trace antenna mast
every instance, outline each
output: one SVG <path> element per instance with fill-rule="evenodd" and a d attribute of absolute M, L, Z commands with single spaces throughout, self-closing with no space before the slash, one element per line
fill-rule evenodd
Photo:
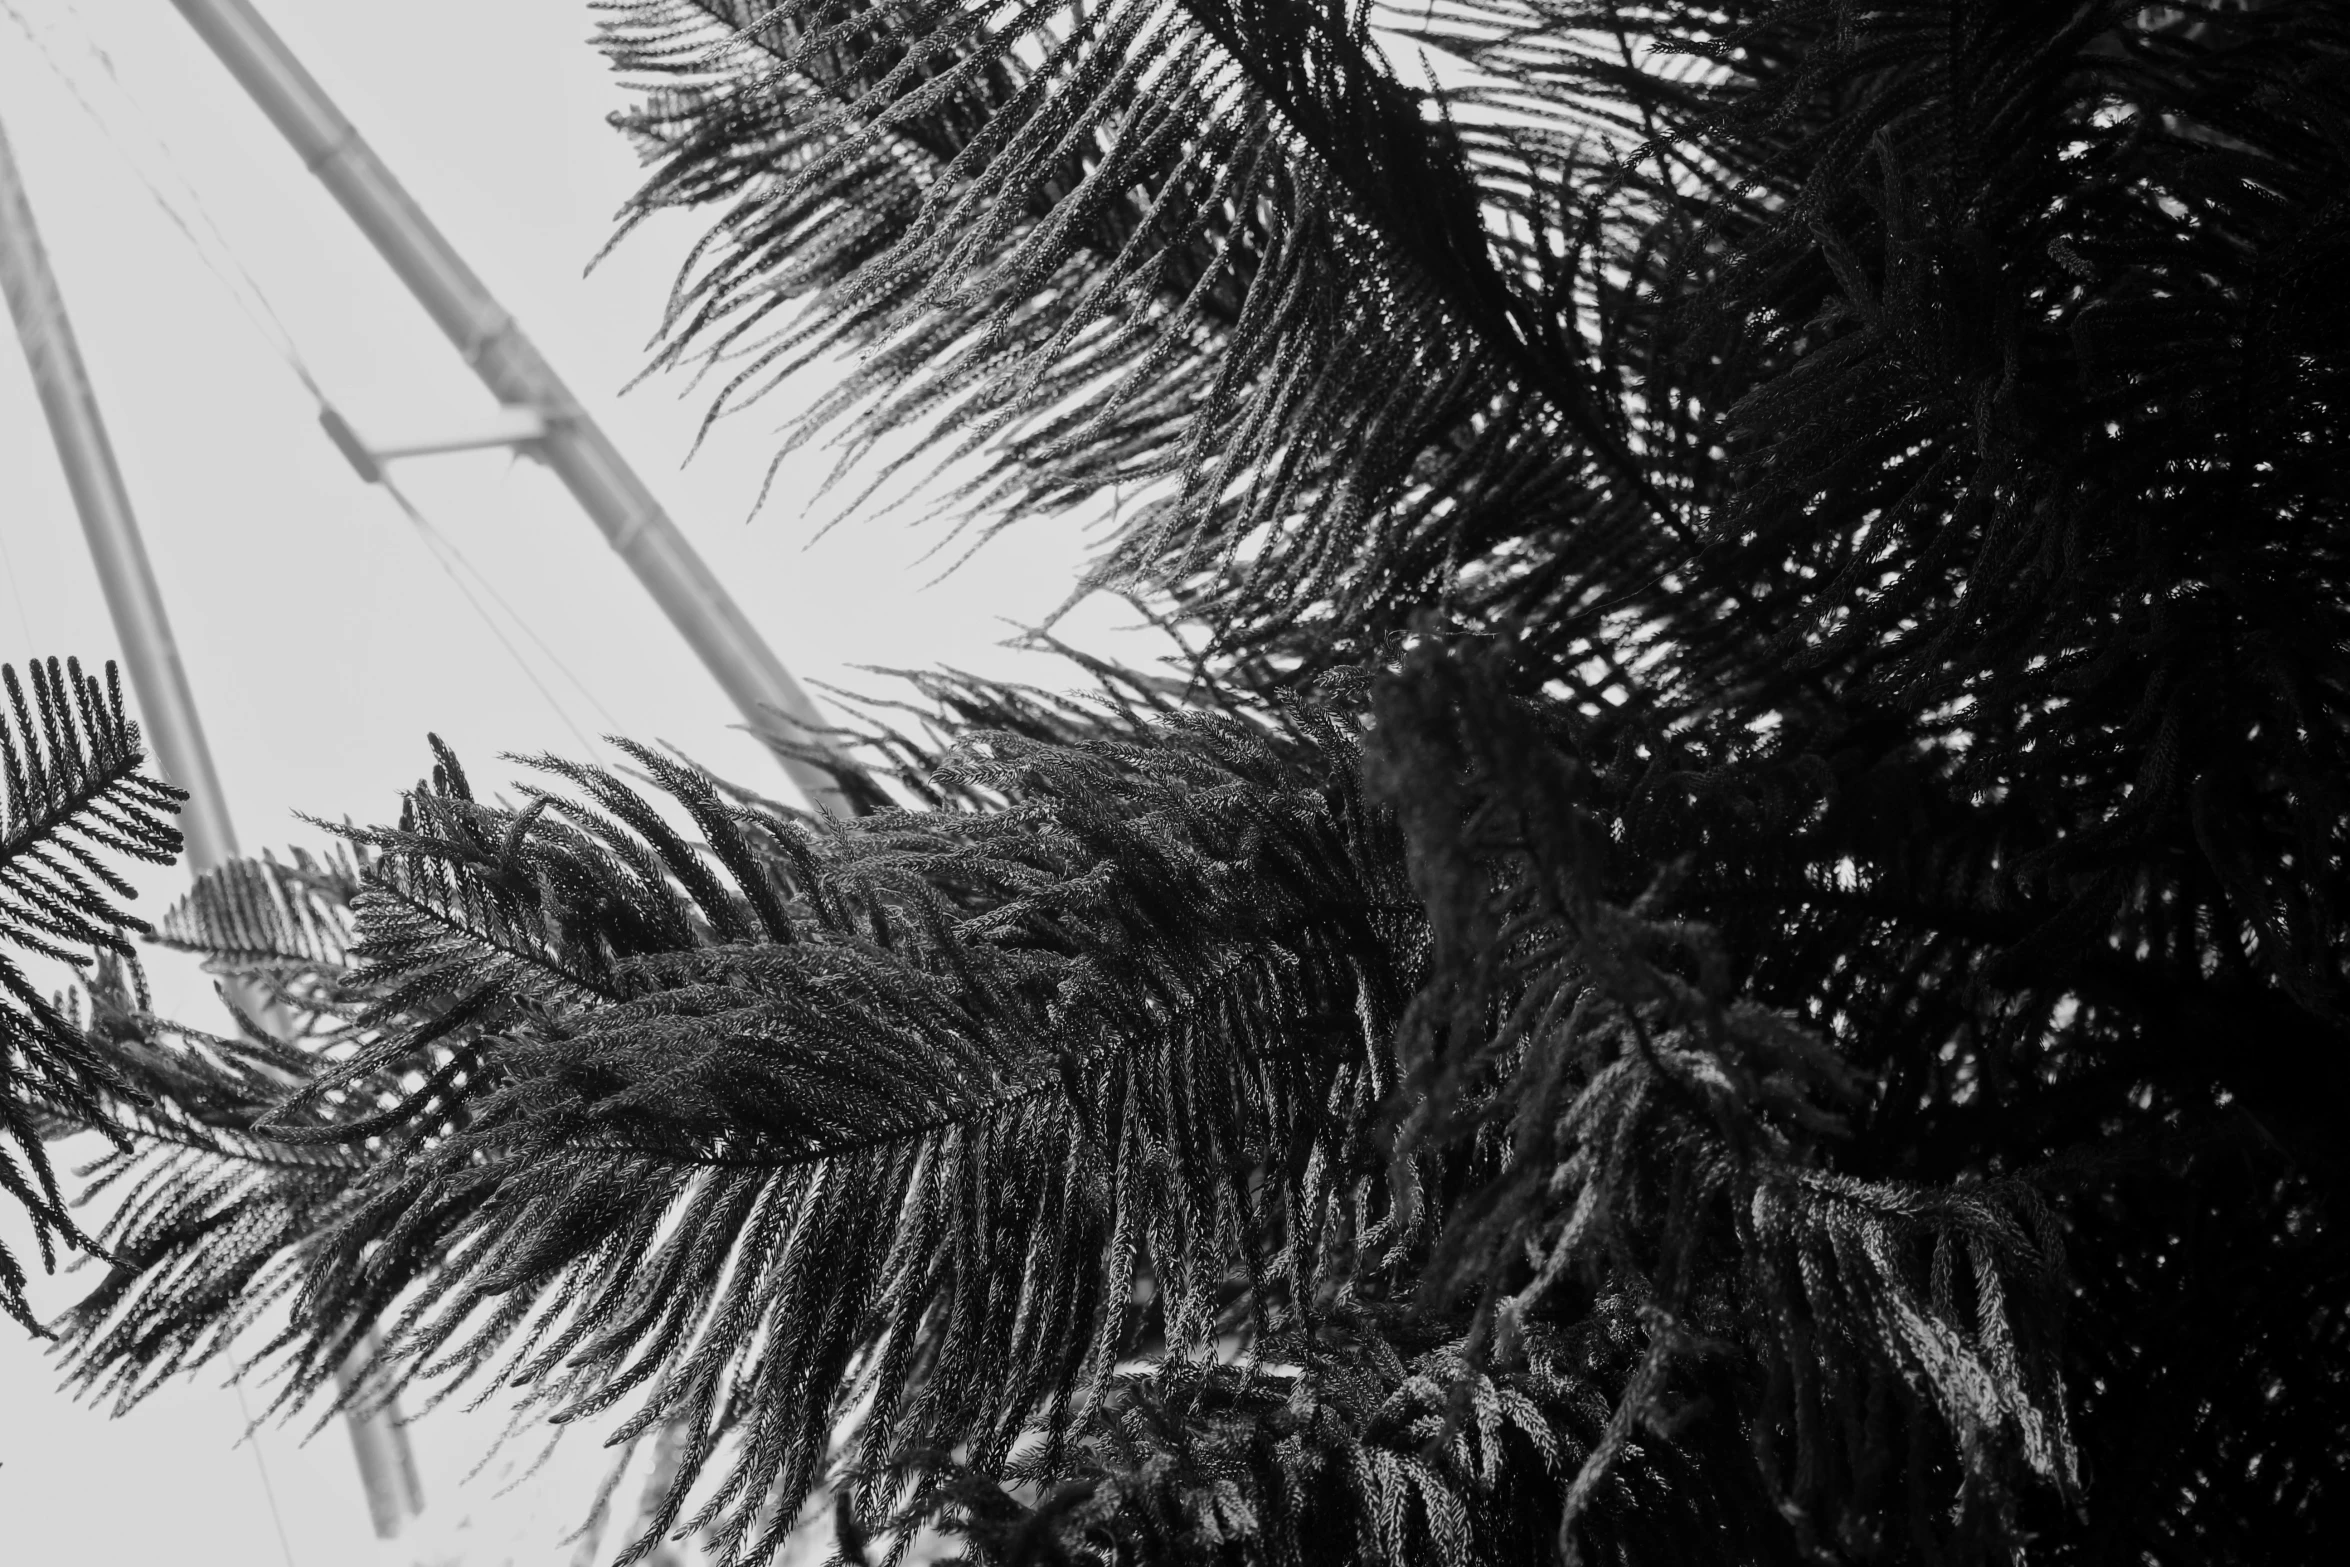
<path fill-rule="evenodd" d="M 338 201 L 487 387 L 508 408 L 544 421 L 528 446 L 547 462 L 758 734 L 813 744 L 822 721 L 816 708 L 618 450 L 519 327 L 248 0 L 172 0 L 176 7 Z M 817 766 L 779 753 L 783 766 L 811 804 L 841 816 L 848 810 L 830 776 Z M 329 432 L 350 456 L 355 442 L 330 419 Z"/>

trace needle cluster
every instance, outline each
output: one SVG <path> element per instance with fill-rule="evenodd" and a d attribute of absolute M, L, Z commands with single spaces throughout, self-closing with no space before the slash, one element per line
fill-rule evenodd
<path fill-rule="evenodd" d="M 445 750 L 393 825 L 345 830 L 343 859 L 243 865 L 207 881 L 164 934 L 277 998 L 301 1080 L 234 1120 L 234 1174 L 154 1173 L 107 1240 L 124 1265 L 68 1331 L 80 1375 L 126 1390 L 234 1341 L 304 1400 L 379 1331 L 375 1386 L 522 1390 L 559 1419 L 617 1413 L 623 1442 L 660 1434 L 664 1488 L 632 1550 L 691 1535 L 725 1563 L 770 1561 L 828 1494 L 837 1560 L 1116 1563 L 2252 1561 L 2313 1552 L 2350 1508 L 2350 1271 L 2337 1108 L 2350 1088 L 2350 496 L 2341 459 L 2350 373 L 2350 17 L 2328 2 L 1369 0 L 642 0 L 604 5 L 603 47 L 646 90 L 620 121 L 652 162 L 636 215 L 686 208 L 707 225 L 656 352 L 715 379 L 713 419 L 793 377 L 828 379 L 790 441 L 836 441 L 862 517 L 892 488 L 981 540 L 1044 511 L 1104 514 L 1096 573 L 1187 636 L 1173 675 L 1103 667 L 1083 699 L 931 673 L 818 750 L 859 815 L 808 818 L 636 745 L 626 775 L 542 757 L 524 797 L 485 799 Z"/>

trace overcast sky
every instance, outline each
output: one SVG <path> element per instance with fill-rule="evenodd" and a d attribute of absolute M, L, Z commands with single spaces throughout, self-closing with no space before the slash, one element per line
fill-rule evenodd
<path fill-rule="evenodd" d="M 580 752 L 580 742 L 469 608 L 389 501 L 360 482 L 318 431 L 310 398 L 129 170 L 143 167 L 197 228 L 217 223 L 336 402 L 361 430 L 420 431 L 487 413 L 492 400 L 165 0 L 0 0 L 0 103 L 144 529 L 245 848 L 311 841 L 295 813 L 383 820 L 429 761 L 423 735 L 436 730 L 489 777 L 497 751 Z M 934 527 L 846 525 L 811 547 L 811 466 L 790 469 L 764 513 L 747 518 L 786 403 L 732 419 L 684 466 L 701 408 L 677 381 L 648 383 L 623 397 L 696 222 L 688 216 L 638 235 L 584 279 L 639 171 L 632 150 L 602 122 L 622 98 L 593 48 L 584 0 L 260 0 L 262 10 L 584 399 L 800 679 L 876 686 L 851 666 L 945 664 L 1060 684 L 1053 664 L 998 649 L 1012 622 L 1036 622 L 1064 597 L 1083 544 L 1073 526 L 1037 523 L 932 587 Z M 0 1509 L 9 1560 L 91 1567 L 261 1567 L 284 1559 L 232 1396 L 211 1373 L 117 1422 L 67 1403 L 41 1350 L 0 1321 Z M 580 729 L 669 741 L 727 773 L 781 793 L 785 786 L 674 634 L 548 473 L 497 453 L 407 463 L 410 491 L 602 707 L 601 714 L 509 626 Z M 73 654 L 96 666 L 117 646 L 20 353 L 0 341 L 0 658 Z M 417 1435 L 435 1513 L 471 1515 L 484 1542 L 468 1563 L 568 1561 L 550 1542 L 584 1506 L 589 1447 L 502 1503 L 481 1483 L 458 1490 L 496 1422 L 437 1414 Z M 260 1440 L 296 1567 L 341 1567 L 374 1559 L 363 1507 L 340 1430 L 303 1445 L 283 1431 Z M 1087 646 L 1127 646 L 1124 610 L 1100 607 L 1066 625 Z M 159 975 L 164 1004 L 194 1015 L 210 1004 L 199 976 Z M 85 113 L 17 22 L 20 15 L 104 121 Z M 176 873 L 145 877 L 142 908 L 156 914 L 180 885 Z M 53 1311 L 85 1286 L 61 1278 L 37 1295 Z M 0 1219 L 21 1257 L 22 1228 Z"/>

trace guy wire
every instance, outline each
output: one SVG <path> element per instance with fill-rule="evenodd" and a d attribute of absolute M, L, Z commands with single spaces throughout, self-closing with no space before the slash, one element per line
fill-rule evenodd
<path fill-rule="evenodd" d="M 333 405 L 268 293 L 242 259 L 131 89 L 124 83 L 73 0 L 64 1 L 82 35 L 81 43 L 139 118 L 213 242 L 208 246 L 173 200 L 152 178 L 13 0 L 0 0 L 15 25 L 174 229 L 322 411 Z M 436 529 L 406 493 L 386 476 L 379 481 L 424 540 L 428 551 L 567 729 L 590 752 L 601 756 L 602 749 L 584 735 L 447 558 L 453 556 L 615 733 L 623 727 L 518 610 L 449 538 Z"/>
<path fill-rule="evenodd" d="M 539 677 L 459 573 L 451 557 L 460 562 L 489 588 L 488 582 L 454 544 L 441 533 L 398 485 L 387 475 L 377 481 L 416 530 L 436 562 L 497 640 L 517 667 L 583 749 L 600 758 L 605 753 L 573 721 L 568 712 Z M 526 635 L 562 669 L 563 665 L 517 614 L 515 619 Z"/>
<path fill-rule="evenodd" d="M 397 504 L 470 575 L 480 587 L 609 727 L 607 733 L 617 733 L 624 727 L 535 630 L 528 619 L 496 587 L 494 581 L 479 569 L 447 533 L 423 518 L 420 508 L 386 476 L 379 482 L 392 493 Z"/>
<path fill-rule="evenodd" d="M 245 1424 L 244 1441 L 251 1447 L 285 1567 L 295 1567 L 294 1555 L 266 1460 L 260 1448 L 253 1418 L 241 1383 L 231 1382 L 239 1410 Z"/>
<path fill-rule="evenodd" d="M 171 198 L 123 143 L 105 113 L 95 105 L 13 0 L 0 1 L 47 67 L 175 230 L 187 241 L 199 260 L 270 346 L 314 395 L 319 395 L 317 380 L 302 357 L 292 335 L 180 166 L 169 145 L 114 69 L 111 58 L 89 32 L 86 20 L 68 0 L 68 8 L 82 30 L 82 44 L 146 126 L 150 137 L 214 241 L 209 247 Z M 215 246 L 243 283 L 231 278 L 213 253 Z"/>

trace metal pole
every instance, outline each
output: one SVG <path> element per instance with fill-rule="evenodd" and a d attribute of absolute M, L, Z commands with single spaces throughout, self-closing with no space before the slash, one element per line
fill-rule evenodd
<path fill-rule="evenodd" d="M 521 329 L 247 0 L 173 0 L 174 4 L 328 189 L 501 403 L 536 409 L 550 427 L 537 448 L 758 734 L 816 741 L 806 727 L 823 723 L 816 708 L 606 435 Z M 846 815 L 845 803 L 824 770 L 796 759 L 779 758 L 801 792 L 822 809 Z"/>
<path fill-rule="evenodd" d="M 5 129 L 0 126 L 0 279 L 94 560 L 144 724 L 166 776 L 191 795 L 179 816 L 190 868 L 199 874 L 237 857 L 236 836 L 154 573 L 51 267 Z M 385 1540 L 400 1536 L 423 1509 L 422 1495 L 407 1437 L 393 1405 L 347 1421 L 376 1531 Z M 349 1391 L 361 1356 L 343 1374 Z"/>
<path fill-rule="evenodd" d="M 193 696 L 123 482 L 4 130 L 0 127 L 0 279 L 92 554 L 142 717 L 166 776 L 191 794 L 179 818 L 189 861 L 198 872 L 235 857 L 235 840 L 219 780 L 198 722 Z"/>

